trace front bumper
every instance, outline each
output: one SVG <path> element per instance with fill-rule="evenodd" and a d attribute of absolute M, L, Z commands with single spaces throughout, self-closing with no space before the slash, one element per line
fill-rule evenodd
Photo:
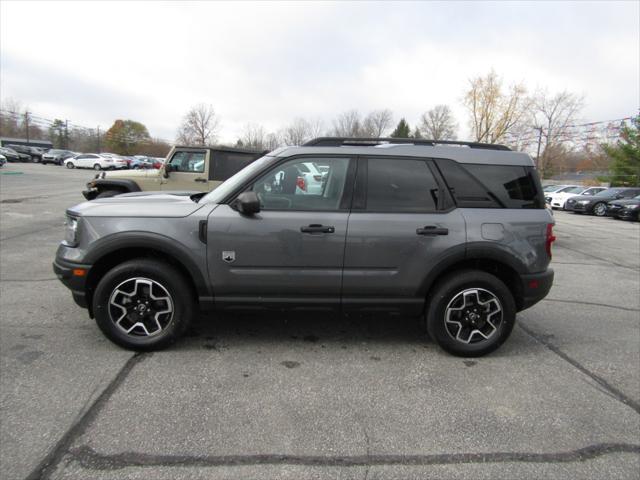
<path fill-rule="evenodd" d="M 582 212 L 589 213 L 592 211 L 593 205 L 589 203 L 587 204 L 583 204 L 576 202 L 571 206 L 571 210 L 575 212 Z"/>
<path fill-rule="evenodd" d="M 90 201 L 96 198 L 98 194 L 98 190 L 95 188 L 88 188 L 87 190 L 83 190 L 82 193 L 86 200 Z"/>
<path fill-rule="evenodd" d="M 549 268 L 546 271 L 534 274 L 524 274 L 520 275 L 521 288 L 522 294 L 518 302 L 518 311 L 521 311 L 530 307 L 537 303 L 541 300 L 546 297 L 552 286 L 554 277 L 554 273 L 553 269 Z"/>
<path fill-rule="evenodd" d="M 621 209 L 612 214 L 616 218 L 626 220 L 636 220 L 640 218 L 640 209 Z"/>
<path fill-rule="evenodd" d="M 87 280 L 91 265 L 87 265 L 69 262 L 57 257 L 53 263 L 53 270 L 57 277 L 66 287 L 70 289 L 74 300 L 76 304 L 83 308 L 88 308 L 86 289 Z M 83 275 L 78 275 L 79 271 L 83 271 Z"/>

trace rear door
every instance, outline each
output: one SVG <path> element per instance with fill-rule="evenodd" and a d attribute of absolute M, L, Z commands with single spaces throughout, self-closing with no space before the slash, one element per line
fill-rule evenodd
<path fill-rule="evenodd" d="M 410 157 L 360 158 L 353 207 L 349 220 L 344 263 L 342 302 L 344 311 L 390 310 L 408 314 L 419 314 L 424 306 L 426 277 L 433 267 L 448 256 L 464 254 L 466 236 L 464 219 L 459 211 L 453 208 L 445 209 L 443 188 L 430 161 Z"/>
<path fill-rule="evenodd" d="M 281 162 L 258 178 L 249 189 L 255 191 L 261 199 L 261 212 L 250 216 L 242 215 L 230 205 L 220 205 L 210 215 L 208 221 L 207 252 L 209 271 L 217 306 L 230 308 L 239 306 L 261 308 L 272 306 L 285 306 L 297 309 L 339 309 L 344 251 L 355 164 L 350 158 L 312 158 L 302 157 Z M 310 192 L 304 188 L 299 167 L 305 161 L 319 162 L 329 168 L 322 191 Z"/>
<path fill-rule="evenodd" d="M 208 178 L 209 162 L 209 151 L 202 149 L 176 150 L 168 162 L 171 167 L 170 173 L 161 186 L 161 190 L 176 190 L 197 191 L 206 192 L 210 190 Z"/>

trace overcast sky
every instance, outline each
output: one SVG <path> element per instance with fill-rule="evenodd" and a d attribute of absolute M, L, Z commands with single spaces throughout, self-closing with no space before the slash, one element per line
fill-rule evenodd
<path fill-rule="evenodd" d="M 145 123 L 153 136 L 173 140 L 182 116 L 191 105 L 202 102 L 212 104 L 221 117 L 220 140 L 234 142 L 248 122 L 263 124 L 267 130 L 276 130 L 295 117 L 322 118 L 329 127 L 334 116 L 344 110 L 392 109 L 395 121 L 404 116 L 413 128 L 421 113 L 439 103 L 450 104 L 461 126 L 462 137 L 468 132 L 466 114 L 460 102 L 470 77 L 487 73 L 492 67 L 508 82 L 524 81 L 530 90 L 545 87 L 552 91 L 567 90 L 585 95 L 586 105 L 581 118 L 586 121 L 618 119 L 637 113 L 639 106 L 640 2 L 436 3 L 348 3 L 202 2 L 198 3 L 114 2 L 31 2 L 1 1 L 0 6 L 0 97 L 18 100 L 36 115 L 49 118 L 65 118 L 78 125 L 108 128 L 116 118 L 129 118 Z"/>

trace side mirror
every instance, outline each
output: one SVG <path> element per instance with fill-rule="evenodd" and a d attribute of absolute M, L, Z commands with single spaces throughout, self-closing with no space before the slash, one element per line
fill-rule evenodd
<path fill-rule="evenodd" d="M 236 206 L 239 212 L 245 215 L 252 215 L 256 213 L 260 212 L 260 201 L 258 196 L 254 191 L 250 191 L 242 193 L 238 196 L 236 202 Z"/>
<path fill-rule="evenodd" d="M 164 178 L 168 178 L 169 176 L 169 174 L 172 170 L 172 165 L 168 162 L 164 164 L 164 169 L 163 174 Z"/>

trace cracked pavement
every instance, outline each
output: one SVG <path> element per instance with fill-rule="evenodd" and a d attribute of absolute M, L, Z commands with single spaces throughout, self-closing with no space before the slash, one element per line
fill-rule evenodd
<path fill-rule="evenodd" d="M 640 224 L 556 212 L 555 283 L 548 299 L 520 314 L 513 335 L 501 349 L 486 358 L 464 359 L 448 356 L 422 335 L 414 318 L 371 318 L 344 320 L 317 315 L 228 315 L 200 319 L 184 340 L 168 351 L 136 355 L 110 344 L 55 277 L 50 265 L 62 233 L 63 209 L 83 200 L 79 192 L 93 171 L 67 171 L 55 166 L 9 164 L 2 170 L 21 170 L 21 175 L 0 175 L 0 479 L 59 479 L 362 478 L 375 479 L 398 478 L 638 478 L 640 464 Z"/>

